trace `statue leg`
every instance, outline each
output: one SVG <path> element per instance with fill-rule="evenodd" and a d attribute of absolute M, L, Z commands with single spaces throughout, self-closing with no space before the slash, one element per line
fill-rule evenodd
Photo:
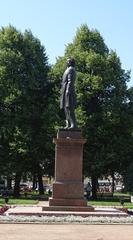
<path fill-rule="evenodd" d="M 73 129 L 77 127 L 76 119 L 75 114 L 75 113 L 74 109 L 70 109 L 69 111 L 69 115 L 70 125 L 69 129 Z"/>
<path fill-rule="evenodd" d="M 71 124 L 70 123 L 70 112 L 69 108 L 65 108 L 64 110 L 65 110 L 66 124 L 65 130 L 66 129 L 70 128 Z"/>
<path fill-rule="evenodd" d="M 65 108 L 66 123 L 66 125 L 65 129 L 73 129 L 77 127 L 75 115 L 74 109 L 71 109 L 67 107 L 68 108 Z"/>

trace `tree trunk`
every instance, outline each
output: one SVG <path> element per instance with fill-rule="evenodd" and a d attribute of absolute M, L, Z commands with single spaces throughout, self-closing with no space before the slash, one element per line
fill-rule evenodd
<path fill-rule="evenodd" d="M 12 179 L 9 177 L 7 177 L 7 188 L 10 189 L 12 188 Z"/>
<path fill-rule="evenodd" d="M 42 195 L 44 194 L 44 190 L 42 178 L 42 174 L 40 168 L 38 171 L 38 178 L 39 190 L 39 194 Z"/>
<path fill-rule="evenodd" d="M 21 174 L 20 173 L 16 173 L 15 180 L 14 192 L 14 196 L 15 198 L 19 198 L 20 196 L 20 188 Z"/>
<path fill-rule="evenodd" d="M 96 176 L 94 175 L 93 174 L 91 178 L 92 184 L 92 197 L 95 201 L 97 198 L 97 192 L 98 180 Z"/>
<path fill-rule="evenodd" d="M 115 181 L 114 173 L 113 171 L 111 175 L 112 177 L 112 193 L 114 193 Z"/>
<path fill-rule="evenodd" d="M 34 191 L 37 187 L 37 178 L 35 173 L 33 176 L 33 186 L 32 187 Z"/>

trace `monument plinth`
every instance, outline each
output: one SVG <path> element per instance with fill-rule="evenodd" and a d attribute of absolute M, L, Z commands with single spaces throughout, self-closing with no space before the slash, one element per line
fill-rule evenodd
<path fill-rule="evenodd" d="M 77 130 L 59 130 L 57 134 L 57 138 L 54 138 L 55 148 L 55 183 L 53 183 L 53 192 L 52 196 L 49 200 L 49 206 L 78 206 L 83 207 L 87 206 L 87 200 L 84 199 L 84 189 L 82 180 L 82 176 L 83 154 L 83 146 L 86 141 L 86 140 L 82 138 L 81 131 Z"/>

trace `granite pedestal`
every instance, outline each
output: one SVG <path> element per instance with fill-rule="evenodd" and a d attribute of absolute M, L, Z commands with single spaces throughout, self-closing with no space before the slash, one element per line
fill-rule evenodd
<path fill-rule="evenodd" d="M 79 131 L 59 130 L 57 136 L 57 138 L 54 138 L 55 148 L 55 183 L 53 183 L 53 192 L 52 196 L 49 200 L 49 206 L 71 206 L 72 208 L 78 206 L 76 207 L 82 208 L 86 207 L 91 210 L 92 212 L 93 208 L 89 206 L 87 207 L 87 201 L 84 197 L 84 188 L 82 180 L 82 175 L 83 153 L 83 146 L 86 141 L 86 140 L 82 138 L 81 131 Z"/>

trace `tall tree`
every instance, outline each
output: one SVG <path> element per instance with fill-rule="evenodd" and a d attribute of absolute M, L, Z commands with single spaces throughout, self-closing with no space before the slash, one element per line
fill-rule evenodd
<path fill-rule="evenodd" d="M 126 104 L 125 109 L 126 115 L 125 122 L 128 130 L 128 134 L 125 138 L 125 140 L 123 150 L 123 155 L 125 160 L 126 158 L 126 161 L 123 161 L 122 167 L 121 169 L 121 173 L 123 177 L 124 181 L 125 189 L 126 191 L 133 192 L 133 172 L 132 174 L 133 165 L 132 161 L 133 157 L 133 121 L 133 87 L 130 87 L 128 90 L 128 99 L 129 99 Z M 126 148 L 124 147 L 127 146 Z"/>
<path fill-rule="evenodd" d="M 51 159 L 51 144 L 49 144 L 51 132 L 53 131 L 51 126 L 51 120 L 53 116 L 50 97 L 52 92 L 52 85 L 48 77 L 49 68 L 48 61 L 45 49 L 37 38 L 36 39 L 30 31 L 25 31 L 23 34 L 11 26 L 0 29 L 0 72 L 1 112 L 2 116 L 1 121 L 1 138 L 6 139 L 9 147 L 8 156 L 8 160 L 12 169 L 12 172 L 16 172 L 16 178 L 19 182 L 24 171 L 30 171 L 37 173 L 40 183 L 40 176 L 43 172 L 47 172 L 47 165 L 51 164 L 50 157 Z M 19 191 L 18 187 L 20 185 L 16 182 L 16 196 Z M 43 189 L 40 187 L 40 193 L 43 193 Z"/>
<path fill-rule="evenodd" d="M 126 160 L 123 155 L 123 150 L 126 146 L 126 152 L 128 148 L 128 144 L 131 140 L 131 134 L 129 137 L 129 128 L 131 128 L 124 123 L 127 117 L 127 112 L 124 110 L 128 99 L 127 94 L 127 82 L 130 78 L 129 73 L 122 69 L 120 59 L 114 51 L 108 49 L 100 33 L 96 30 L 90 30 L 87 25 L 82 25 L 77 31 L 76 35 L 72 43 L 67 45 L 64 57 L 58 58 L 53 70 L 58 87 L 62 72 L 64 71 L 66 59 L 69 57 L 74 57 L 76 62 L 77 78 L 76 84 L 78 105 L 77 112 L 77 117 L 79 126 L 82 130 L 85 137 L 88 141 L 85 147 L 84 174 L 92 177 L 93 189 L 93 196 L 96 197 L 96 188 L 97 178 L 104 174 L 112 174 L 116 171 L 120 171 L 121 166 Z"/>

